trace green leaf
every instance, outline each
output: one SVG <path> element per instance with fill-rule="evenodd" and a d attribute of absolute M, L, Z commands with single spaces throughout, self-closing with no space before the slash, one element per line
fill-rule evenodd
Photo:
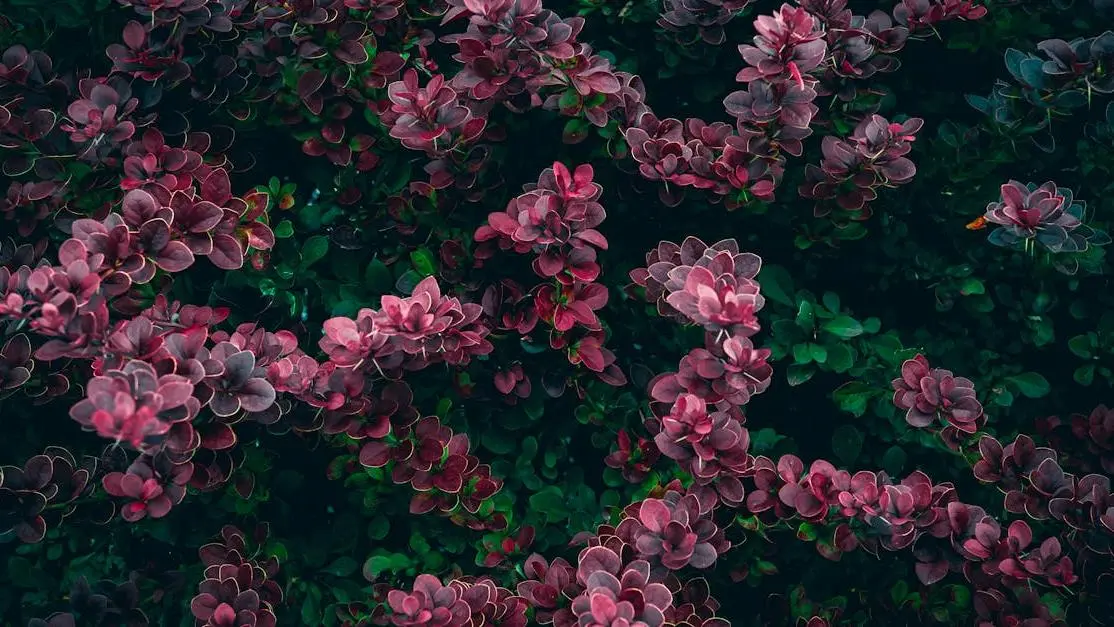
<path fill-rule="evenodd" d="M 522 405 L 523 413 L 531 420 L 539 420 L 544 414 L 545 407 L 544 402 L 539 397 L 539 395 L 535 395 Z"/>
<path fill-rule="evenodd" d="M 1094 380 L 1095 368 L 1094 364 L 1087 364 L 1077 368 L 1074 372 L 1073 377 L 1076 382 L 1084 386 L 1090 386 Z"/>
<path fill-rule="evenodd" d="M 844 315 L 839 315 L 834 318 L 822 324 L 821 329 L 839 337 L 846 339 L 857 337 L 863 333 L 863 328 L 862 324 L 850 316 Z"/>
<path fill-rule="evenodd" d="M 306 595 L 301 608 L 301 615 L 303 624 L 320 624 L 322 616 L 320 604 L 322 595 L 320 588 L 314 585 L 309 585 L 306 590 Z"/>
<path fill-rule="evenodd" d="M 908 458 L 907 453 L 899 446 L 894 445 L 887 449 L 882 458 L 882 466 L 885 471 L 892 476 L 898 476 L 903 472 Z"/>
<path fill-rule="evenodd" d="M 846 241 L 852 241 L 864 238 L 868 232 L 863 223 L 859 222 L 853 222 L 841 227 L 834 232 L 835 239 Z"/>
<path fill-rule="evenodd" d="M 834 432 L 832 436 L 832 449 L 835 454 L 844 464 L 849 465 L 853 464 L 859 456 L 862 450 L 864 439 L 862 432 L 853 426 L 849 425 L 840 425 Z"/>
<path fill-rule="evenodd" d="M 286 263 L 280 262 L 274 266 L 275 271 L 278 276 L 283 279 L 289 279 L 294 276 L 295 270 L 293 267 Z"/>
<path fill-rule="evenodd" d="M 1077 320 L 1083 320 L 1087 318 L 1089 312 L 1087 310 L 1087 302 L 1080 300 L 1074 300 L 1069 308 L 1069 312 L 1072 317 Z"/>
<path fill-rule="evenodd" d="M 758 560 L 754 566 L 758 572 L 764 575 L 772 575 L 778 573 L 778 567 L 774 563 L 764 560 Z"/>
<path fill-rule="evenodd" d="M 275 281 L 268 278 L 264 278 L 259 281 L 258 288 L 261 294 L 269 297 L 275 295 L 276 286 Z"/>
<path fill-rule="evenodd" d="M 993 397 L 992 402 L 996 405 L 1004 407 L 1008 407 L 1012 405 L 1015 399 L 1014 394 L 1008 389 L 1003 389 Z"/>
<path fill-rule="evenodd" d="M 386 537 L 390 529 L 390 520 L 385 516 L 379 515 L 372 519 L 367 528 L 367 533 L 369 538 L 376 541 L 381 540 Z"/>
<path fill-rule="evenodd" d="M 793 285 L 792 278 L 786 269 L 777 265 L 769 264 L 762 267 L 757 278 L 761 286 L 763 297 L 786 306 L 795 307 L 796 304 L 793 297 L 795 291 Z"/>
<path fill-rule="evenodd" d="M 338 577 L 345 577 L 350 575 L 356 571 L 359 567 L 358 562 L 353 558 L 349 556 L 341 556 L 334 561 L 321 571 Z"/>
<path fill-rule="evenodd" d="M 1032 311 L 1037 314 L 1043 314 L 1048 312 L 1054 301 L 1053 296 L 1047 292 L 1041 291 L 1036 296 L 1032 304 Z"/>
<path fill-rule="evenodd" d="M 750 432 L 750 449 L 753 454 L 766 454 L 771 452 L 778 442 L 785 439 L 785 436 L 779 434 L 773 429 L 767 427 Z"/>
<path fill-rule="evenodd" d="M 1007 380 L 1013 383 L 1021 394 L 1029 398 L 1040 398 L 1048 394 L 1050 390 L 1050 386 L 1047 380 L 1041 374 L 1034 372 L 1027 372 L 1007 378 Z"/>
<path fill-rule="evenodd" d="M 481 444 L 490 451 L 498 455 L 505 455 L 514 451 L 517 447 L 517 441 L 501 430 L 495 429 L 490 429 L 485 431 L 481 439 Z"/>
<path fill-rule="evenodd" d="M 413 269 L 408 269 L 399 276 L 395 283 L 395 289 L 405 294 L 411 294 L 416 286 L 423 278 L 418 272 Z"/>
<path fill-rule="evenodd" d="M 401 191 L 411 179 L 411 173 L 412 167 L 409 159 L 395 159 L 388 162 L 390 166 L 385 169 L 385 177 L 382 173 L 376 180 L 381 182 L 380 188 L 387 196 Z"/>
<path fill-rule="evenodd" d="M 568 518 L 569 514 L 568 505 L 565 497 L 560 488 L 553 486 L 548 486 L 541 491 L 534 494 L 529 498 L 530 509 L 542 514 L 546 518 L 548 522 L 554 522 Z"/>
<path fill-rule="evenodd" d="M 288 551 L 286 547 L 283 543 L 277 542 L 270 546 L 269 554 L 278 559 L 281 563 L 285 563 L 288 559 Z"/>
<path fill-rule="evenodd" d="M 890 597 L 895 606 L 900 607 L 902 606 L 909 591 L 908 583 L 904 580 L 899 579 L 896 583 L 891 586 L 890 591 Z"/>
<path fill-rule="evenodd" d="M 824 346 L 812 343 L 808 343 L 808 348 L 810 353 L 811 359 L 817 363 L 822 364 L 827 360 L 828 351 Z"/>
<path fill-rule="evenodd" d="M 363 567 L 363 576 L 370 581 L 376 579 L 382 572 L 391 568 L 392 562 L 391 556 L 383 555 L 375 555 L 367 559 Z"/>
<path fill-rule="evenodd" d="M 277 239 L 285 239 L 291 237 L 294 232 L 294 227 L 290 220 L 284 219 L 274 228 L 274 234 Z"/>
<path fill-rule="evenodd" d="M 899 365 L 902 360 L 899 353 L 902 349 L 902 345 L 899 339 L 889 333 L 887 333 L 868 339 L 868 346 L 882 359 L 891 365 Z"/>
<path fill-rule="evenodd" d="M 531 460 L 537 454 L 538 448 L 538 443 L 536 437 L 532 436 L 528 436 L 521 441 L 520 452 L 520 459 Z"/>
<path fill-rule="evenodd" d="M 862 321 L 863 331 L 868 334 L 873 334 L 879 331 L 881 327 L 881 320 L 876 317 L 869 317 Z"/>
<path fill-rule="evenodd" d="M 1041 316 L 1036 319 L 1030 318 L 1030 326 L 1033 331 L 1033 339 L 1034 345 L 1038 347 L 1048 345 L 1055 339 L 1053 323 L 1051 319 L 1047 316 Z"/>
<path fill-rule="evenodd" d="M 854 354 L 851 348 L 845 344 L 841 343 L 828 347 L 828 358 L 826 364 L 833 372 L 840 373 L 848 371 L 854 365 Z"/>
<path fill-rule="evenodd" d="M 826 292 L 822 295 L 822 299 L 821 301 L 825 308 L 826 308 L 833 313 L 837 313 L 840 309 L 840 300 L 838 295 L 832 292 Z"/>
<path fill-rule="evenodd" d="M 410 568 L 415 562 L 415 560 L 405 554 L 399 553 L 393 553 L 389 555 L 390 561 L 390 568 L 394 571 L 398 571 Z"/>
<path fill-rule="evenodd" d="M 559 98 L 558 105 L 562 110 L 576 110 L 580 102 L 580 97 L 574 89 L 568 89 L 561 94 Z"/>
<path fill-rule="evenodd" d="M 436 271 L 436 263 L 432 252 L 427 247 L 422 247 L 411 252 L 410 259 L 415 271 L 424 278 L 433 275 Z"/>
<path fill-rule="evenodd" d="M 1090 336 L 1086 334 L 1071 337 L 1068 342 L 1068 346 L 1072 353 L 1081 358 L 1086 359 L 1090 359 L 1093 354 L 1092 349 L 1094 344 L 1091 340 Z"/>
<path fill-rule="evenodd" d="M 413 532 L 409 541 L 409 546 L 417 555 L 425 556 L 432 551 L 432 547 L 422 534 L 418 532 Z"/>
<path fill-rule="evenodd" d="M 808 381 L 815 374 L 815 370 L 810 365 L 792 364 L 787 367 L 787 380 L 790 386 L 796 386 Z"/>
<path fill-rule="evenodd" d="M 802 331 L 811 332 L 815 327 L 815 316 L 813 303 L 807 300 L 801 300 L 798 304 L 798 310 L 795 319 L 796 324 Z"/>
<path fill-rule="evenodd" d="M 524 337 L 520 339 L 520 345 L 525 352 L 529 354 L 539 354 L 550 350 L 548 344 L 538 342 L 534 342 Z"/>
<path fill-rule="evenodd" d="M 856 416 L 860 417 L 865 414 L 871 395 L 871 388 L 864 383 L 856 381 L 851 381 L 836 389 L 833 393 L 833 398 L 839 408 Z"/>
<path fill-rule="evenodd" d="M 562 137 L 571 142 L 575 143 L 580 141 L 587 137 L 587 134 L 591 127 L 585 120 L 578 118 L 571 118 L 566 123 L 562 132 Z"/>
<path fill-rule="evenodd" d="M 950 587 L 952 601 L 953 605 L 959 608 L 965 609 L 970 606 L 972 597 L 970 589 L 965 586 L 954 585 Z"/>
<path fill-rule="evenodd" d="M 973 277 L 968 277 L 959 282 L 959 293 L 965 296 L 978 295 L 984 294 L 986 290 L 982 281 Z"/>
<path fill-rule="evenodd" d="M 795 363 L 800 364 L 809 364 L 812 360 L 812 356 L 809 347 L 807 343 L 793 345 L 792 352 Z"/>
<path fill-rule="evenodd" d="M 627 484 L 626 483 L 622 476 L 622 473 L 615 469 L 609 467 L 604 469 L 602 477 L 603 477 L 604 484 L 610 488 L 619 488 Z M 610 489 L 608 492 L 612 492 Z"/>
<path fill-rule="evenodd" d="M 385 294 L 391 291 L 394 281 L 392 274 L 386 265 L 378 259 L 373 259 L 366 267 L 364 273 L 364 282 L 365 286 L 374 292 L 381 294 Z"/>
<path fill-rule="evenodd" d="M 302 247 L 301 256 L 301 267 L 306 268 L 321 259 L 327 254 L 329 246 L 328 240 L 325 236 L 319 235 L 315 235 L 308 238 Z"/>

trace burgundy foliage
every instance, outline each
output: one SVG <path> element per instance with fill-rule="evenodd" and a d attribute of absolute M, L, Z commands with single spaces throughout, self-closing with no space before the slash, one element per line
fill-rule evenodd
<path fill-rule="evenodd" d="M 876 114 L 859 123 L 851 137 L 844 141 L 832 136 L 826 136 L 822 141 L 823 159 L 819 167 L 808 165 L 805 175 L 806 181 L 799 190 L 802 197 L 817 200 L 816 216 L 826 215 L 832 210 L 824 201 L 834 200 L 839 209 L 850 214 L 854 220 L 866 220 L 872 213 L 867 205 L 877 198 L 877 189 L 884 187 L 891 187 L 911 181 L 916 171 L 913 162 L 905 157 L 923 124 L 921 118 L 912 118 L 900 124 L 890 122 Z"/>
<path fill-rule="evenodd" d="M 709 517 L 710 511 L 702 511 L 700 499 L 692 494 L 683 495 L 669 490 L 662 499 L 648 498 L 632 506 L 630 517 L 624 519 L 617 528 L 617 534 L 632 544 L 640 558 L 657 563 L 671 570 L 678 570 L 687 565 L 702 569 L 711 567 L 719 554 L 726 552 L 732 544 L 725 539 L 723 533 Z"/>
<path fill-rule="evenodd" d="M 989 235 L 989 241 L 996 245 L 1008 247 L 1020 244 L 1027 247 L 1033 242 L 1038 243 L 1052 253 L 1085 251 L 1090 243 L 1103 244 L 1110 240 L 1107 236 L 1083 224 L 1081 220 L 1085 209 L 1085 202 L 1074 200 L 1071 189 L 1058 187 L 1050 181 L 1038 186 L 1031 184 L 1027 186 L 1017 181 L 1011 181 L 1001 186 L 1000 201 L 988 204 L 984 218 L 987 222 L 999 225 Z"/>
<path fill-rule="evenodd" d="M 893 402 L 900 409 L 906 410 L 906 420 L 909 425 L 920 428 L 932 426 L 939 418 L 947 423 L 947 429 L 956 430 L 964 434 L 974 434 L 985 422 L 982 407 L 976 397 L 973 382 L 963 377 L 956 377 L 948 370 L 931 367 L 922 354 L 906 361 L 901 366 L 901 377 L 893 380 L 894 395 Z"/>
<path fill-rule="evenodd" d="M 24 251 L 0 266 L 0 321 L 15 330 L 0 348 L 0 395 L 28 385 L 52 362 L 71 359 L 89 369 L 69 416 L 83 428 L 128 451 L 129 461 L 108 473 L 53 447 L 20 466 L 0 466 L 0 539 L 36 543 L 99 484 L 128 522 L 165 517 L 192 489 L 209 492 L 249 473 L 237 448 L 247 428 L 271 428 L 344 437 L 357 464 L 411 489 L 410 513 L 436 512 L 473 531 L 507 531 L 510 520 L 492 504 L 505 483 L 477 453 L 473 438 L 418 410 L 405 377 L 428 368 L 492 362 L 491 387 L 508 403 L 526 402 L 541 389 L 552 396 L 580 387 L 496 354 L 494 342 L 507 335 L 518 341 L 542 324 L 551 348 L 614 388 L 628 383 L 611 349 L 604 308 L 613 296 L 600 279 L 606 212 L 592 165 L 555 162 L 474 231 L 475 251 L 461 238 L 441 247 L 442 271 L 324 323 L 315 359 L 289 330 L 269 330 L 252 321 L 222 330 L 230 311 L 172 301 L 166 295 L 171 276 L 191 270 L 204 256 L 220 271 L 264 266 L 276 242 L 270 193 L 233 194 L 231 159 L 203 132 L 169 133 L 169 122 L 144 112 L 158 99 L 140 85 L 188 83 L 195 99 L 215 105 L 282 99 L 281 123 L 316 125 L 299 138 L 303 152 L 364 174 L 381 168 L 373 137 L 352 130 L 363 114 L 418 157 L 426 176 L 383 204 L 392 216 L 452 188 L 471 201 L 483 197 L 479 174 L 501 132 L 492 112 L 545 108 L 616 133 L 644 180 L 660 183 L 660 200 L 674 206 L 688 187 L 732 208 L 772 201 L 789 156 L 799 156 L 822 115 L 818 97 L 853 100 L 855 79 L 895 70 L 900 47 L 948 19 L 981 19 L 987 10 L 967 0 L 903 0 L 889 15 L 854 16 L 843 1 L 802 0 L 755 19 L 756 37 L 738 48 L 744 66 L 723 105 L 733 123 L 657 117 L 646 104 L 643 83 L 579 40 L 583 17 L 562 18 L 535 0 L 450 0 L 428 11 L 464 23 L 463 32 L 441 38 L 464 69 L 448 76 L 429 53 L 433 33 L 409 34 L 407 55 L 377 48 L 389 21 L 414 8 L 394 0 L 302 0 L 287 3 L 187 0 L 117 0 L 139 16 L 106 51 L 113 74 L 65 82 L 55 77 L 49 57 L 16 46 L 4 54 L 0 88 L 21 87 L 0 106 L 0 147 L 27 149 L 4 159 L 4 174 L 39 179 L 10 182 L 0 213 L 26 238 L 68 202 L 68 180 L 40 156 L 61 142 L 91 169 L 110 174 L 113 201 L 68 220 L 56 251 Z M 710 245 L 690 236 L 680 244 L 662 241 L 629 276 L 662 316 L 703 330 L 703 344 L 682 356 L 675 371 L 649 378 L 646 436 L 621 430 L 606 464 L 632 483 L 642 482 L 668 457 L 693 479 L 688 489 L 672 483 L 617 512 L 618 522 L 579 536 L 576 563 L 531 554 L 513 591 L 488 578 L 418 574 L 409 589 L 383 589 L 374 622 L 402 626 L 527 625 L 644 627 L 725 625 L 705 580 L 682 575 L 720 563 L 733 545 L 716 519 L 813 529 L 819 554 L 833 560 L 852 550 L 910 551 L 921 584 L 961 575 L 974 587 L 981 624 L 1049 624 L 1049 612 L 1035 594 L 1012 593 L 1023 586 L 1072 587 L 1089 555 L 1111 554 L 1114 510 L 1109 473 L 1114 464 L 1114 419 L 1104 406 L 1066 426 L 1079 446 L 1100 458 L 1099 467 L 1079 472 L 1056 452 L 1021 434 L 1005 445 L 983 431 L 987 421 L 973 383 L 918 356 L 902 363 L 892 401 L 912 428 L 933 428 L 961 454 L 977 442 L 976 479 L 1002 489 L 1006 512 L 1070 527 L 1064 540 L 1024 520 L 1000 521 L 918 470 L 898 479 L 880 471 L 839 469 L 829 461 L 753 455 L 743 407 L 772 384 L 771 349 L 761 347 L 762 259 L 729 238 Z M 823 137 L 821 164 L 808 166 L 798 193 L 816 201 L 816 215 L 865 221 L 880 189 L 910 182 L 917 169 L 908 156 L 924 121 L 892 122 L 870 110 L 847 138 Z M 189 609 L 199 625 L 218 627 L 274 627 L 284 588 L 263 525 L 251 536 L 226 525 L 219 540 L 198 551 L 205 570 Z M 985 212 L 996 245 L 1038 242 L 1052 252 L 1080 252 L 1103 237 L 1081 223 L 1082 204 L 1053 183 L 1029 187 L 1011 180 Z M 675 36 L 721 45 L 725 27 L 750 0 L 666 0 L 659 24 Z M 1109 41 L 1044 44 L 1049 74 L 1094 75 L 1108 65 Z M 467 262 L 479 267 L 507 254 L 526 255 L 536 284 L 505 280 L 476 287 L 450 277 Z M 235 58 L 209 49 L 195 68 L 182 57 L 185 36 L 242 35 Z M 64 116 L 23 93 L 61 92 Z M 56 614 L 32 624 L 75 625 L 72 614 Z M 238 104 L 232 115 L 247 120 L 258 112 Z M 360 89 L 384 89 L 386 99 L 368 99 Z M 1088 83 L 1098 92 L 1114 90 L 1102 77 Z M 52 395 L 70 386 L 54 380 Z M 525 551 L 526 539 L 505 552 Z"/>

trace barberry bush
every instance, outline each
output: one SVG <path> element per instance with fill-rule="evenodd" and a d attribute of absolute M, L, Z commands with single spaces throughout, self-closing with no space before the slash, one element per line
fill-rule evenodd
<path fill-rule="evenodd" d="M 1114 305 L 1105 255 L 1114 187 L 1114 4 L 1106 0 L 627 0 L 8 0 L 0 15 L 0 457 L 0 624 L 35 627 L 483 626 L 972 625 L 994 627 L 1110 624 L 1114 603 Z"/>

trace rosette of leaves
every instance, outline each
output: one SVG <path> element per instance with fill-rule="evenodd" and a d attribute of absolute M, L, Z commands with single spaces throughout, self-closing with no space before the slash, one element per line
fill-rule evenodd
<path fill-rule="evenodd" d="M 112 159 L 111 154 L 136 132 L 137 123 L 129 119 L 141 102 L 133 96 L 130 86 L 126 81 L 112 79 L 103 83 L 83 78 L 79 83 L 80 98 L 71 103 L 67 109 L 67 120 L 59 127 L 68 133 L 72 142 L 84 148 L 78 152 L 82 159 L 96 164 Z"/>
<path fill-rule="evenodd" d="M 26 543 L 40 542 L 48 529 L 43 514 L 48 502 L 45 492 L 49 486 L 52 470 L 49 460 L 44 456 L 35 456 L 22 468 L 12 466 L 0 468 L 0 539 L 8 538 L 13 536 Z"/>
<path fill-rule="evenodd" d="M 175 423 L 187 421 L 194 416 L 199 408 L 198 401 L 191 396 L 195 386 L 185 377 L 174 374 L 158 375 L 150 364 L 137 360 L 131 360 L 120 369 L 109 370 L 89 382 L 86 398 L 71 407 L 70 416 L 87 430 L 96 431 L 99 435 L 127 442 L 138 449 L 157 444 Z"/>
<path fill-rule="evenodd" d="M 1038 44 L 1038 49 L 1045 53 L 1050 59 L 1043 62 L 1040 68 L 1044 74 L 1063 79 L 1082 79 L 1087 91 L 1102 94 L 1114 93 L 1114 73 L 1109 72 L 1114 60 L 1114 31 L 1108 31 L 1094 37 L 1075 39 L 1069 42 L 1059 39 L 1044 40 Z"/>
<path fill-rule="evenodd" d="M 664 612 L 672 607 L 672 592 L 663 583 L 650 583 L 650 564 L 643 560 L 637 560 L 624 566 L 622 559 L 607 546 L 594 546 L 583 550 L 578 559 L 577 580 L 587 589 L 572 601 L 571 611 L 578 625 L 644 625 L 648 627 L 659 627 L 665 623 Z"/>
<path fill-rule="evenodd" d="M 249 554 L 247 539 L 242 531 L 227 524 L 221 531 L 221 542 L 207 544 L 199 549 L 199 556 L 205 565 L 204 578 L 198 586 L 198 594 L 191 600 L 190 609 L 198 624 L 214 627 L 249 625 L 255 627 L 275 627 L 276 619 L 273 608 L 282 602 L 283 590 L 274 578 L 279 572 L 279 561 L 273 557 L 263 557 L 259 551 Z M 254 546 L 261 546 L 268 536 L 269 526 L 264 524 L 257 527 L 253 536 Z"/>
<path fill-rule="evenodd" d="M 113 63 L 113 70 L 129 74 L 135 78 L 153 82 L 163 78 L 170 84 L 177 84 L 189 77 L 191 70 L 190 65 L 183 61 L 181 47 L 167 31 L 148 31 L 141 23 L 133 20 L 126 25 L 122 35 L 123 43 L 113 43 L 106 47 L 106 54 Z"/>
<path fill-rule="evenodd" d="M 724 534 L 701 506 L 699 498 L 693 494 L 684 494 L 670 490 L 661 499 L 649 498 L 638 504 L 636 515 L 624 519 L 616 530 L 619 535 L 630 539 L 640 557 L 659 564 L 671 570 L 678 570 L 686 566 L 702 569 L 712 567 L 719 555 L 731 548 L 731 543 L 724 538 Z"/>
<path fill-rule="evenodd" d="M 634 282 L 646 288 L 647 298 L 656 301 L 659 313 L 682 322 L 694 322 L 705 324 L 714 330 L 719 330 L 721 323 L 739 328 L 743 335 L 752 335 L 758 328 L 753 314 L 763 306 L 765 300 L 758 292 L 760 287 L 754 280 L 761 267 L 761 258 L 749 252 L 741 252 L 735 239 L 723 240 L 709 246 L 696 237 L 687 237 L 680 246 L 672 242 L 664 241 L 646 255 L 647 267 L 634 270 L 630 275 Z M 677 303 L 686 308 L 684 312 L 677 308 Z"/>
<path fill-rule="evenodd" d="M 663 12 L 656 23 L 664 29 L 677 32 L 684 32 L 694 27 L 699 37 L 707 44 L 716 45 L 724 44 L 726 38 L 723 27 L 746 8 L 752 0 L 665 0 Z"/>
<path fill-rule="evenodd" d="M 20 387 L 30 379 L 35 366 L 34 362 L 31 356 L 31 344 L 26 334 L 18 334 L 9 338 L 0 349 L 0 399 Z"/>
<path fill-rule="evenodd" d="M 1074 199 L 1072 191 L 1049 181 L 1039 186 L 1033 183 L 1025 184 L 1012 180 L 1002 186 L 999 201 L 988 204 L 984 217 L 987 222 L 999 225 L 988 237 L 988 241 L 998 246 L 1016 248 L 1032 252 L 1037 244 L 1051 253 L 1083 253 L 1091 246 L 1102 246 L 1110 243 L 1110 237 L 1104 232 L 1083 224 L 1086 203 Z M 1065 259 L 1053 260 L 1055 267 L 1064 273 L 1071 274 L 1079 267 L 1079 260 Z"/>
<path fill-rule="evenodd" d="M 390 110 L 383 115 L 383 124 L 390 127 L 389 134 L 410 149 L 424 151 L 434 157 L 442 156 L 454 149 L 477 138 L 486 126 L 486 119 L 474 116 L 470 110 L 462 104 L 458 94 L 447 85 L 443 75 L 434 75 L 424 87 L 420 86 L 417 72 L 411 68 L 405 72 L 402 79 L 391 83 L 388 88 L 388 95 L 391 101 Z"/>
<path fill-rule="evenodd" d="M 128 522 L 135 522 L 149 516 L 153 518 L 162 518 L 176 505 L 180 504 L 184 497 L 186 486 L 192 475 L 192 464 L 174 464 L 166 454 L 162 453 L 154 457 L 146 455 L 142 456 L 130 465 L 125 472 L 113 472 L 103 476 L 102 485 L 109 495 L 127 499 L 127 503 L 121 507 L 121 517 Z"/>
<path fill-rule="evenodd" d="M 906 411 L 906 420 L 910 426 L 920 428 L 929 427 L 940 417 L 953 427 L 967 434 L 974 434 L 985 420 L 982 406 L 976 398 L 973 382 L 967 378 L 954 376 L 952 372 L 945 369 L 931 367 L 922 354 L 901 364 L 901 377 L 892 380 L 892 384 L 895 391 L 893 401 L 898 408 Z"/>
<path fill-rule="evenodd" d="M 473 625 L 495 625 L 503 627 L 524 627 L 528 624 L 526 615 L 529 605 L 525 599 L 512 593 L 509 589 L 499 586 L 487 576 L 476 580 L 464 578 L 451 581 L 449 586 L 460 590 L 461 597 L 468 605 Z"/>
<path fill-rule="evenodd" d="M 427 574 L 420 574 L 415 580 L 411 591 L 391 590 L 386 597 L 390 612 L 389 622 L 398 627 L 406 627 L 419 625 L 433 627 L 462 627 L 468 624 L 471 617 L 469 606 L 461 597 L 461 589 L 451 586 L 446 586 L 434 576 Z"/>

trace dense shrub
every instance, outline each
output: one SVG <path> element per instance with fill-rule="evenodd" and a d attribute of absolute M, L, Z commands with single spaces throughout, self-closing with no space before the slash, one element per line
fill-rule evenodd
<path fill-rule="evenodd" d="M 1103 404 L 1114 380 L 1114 313 L 1104 254 L 1114 160 L 1114 45 L 1109 2 L 998 0 L 674 0 L 656 1 L 382 0 L 11 0 L 0 17 L 0 166 L 7 188 L 0 210 L 0 540 L 0 613 L 3 625 L 436 626 L 1010 625 L 1108 624 L 1114 604 L 1114 412 Z"/>

